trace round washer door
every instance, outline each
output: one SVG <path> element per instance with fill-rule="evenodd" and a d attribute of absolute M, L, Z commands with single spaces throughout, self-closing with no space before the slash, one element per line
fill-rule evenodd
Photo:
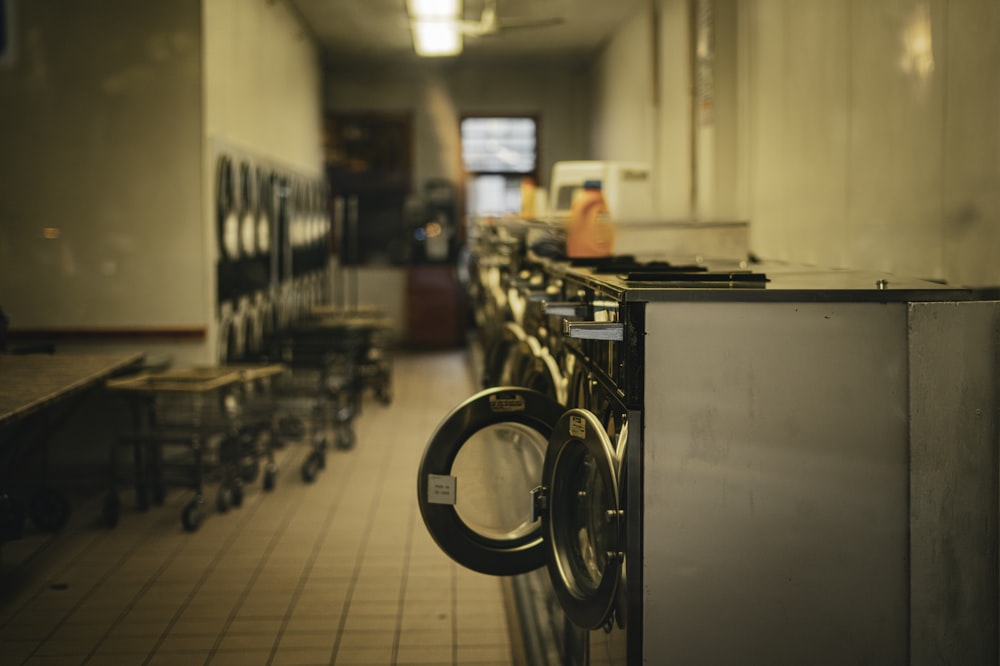
<path fill-rule="evenodd" d="M 614 613 L 621 576 L 623 551 L 617 455 L 604 427 L 594 414 L 584 409 L 567 410 L 557 423 L 550 439 L 543 472 L 548 508 L 542 519 L 547 549 L 547 565 L 556 595 L 568 618 L 579 627 L 593 629 L 606 625 Z"/>
<path fill-rule="evenodd" d="M 563 407 L 540 392 L 518 387 L 497 387 L 480 392 L 453 410 L 435 431 L 425 450 L 418 474 L 418 502 L 425 526 L 440 548 L 456 562 L 478 572 L 496 575 L 515 575 L 539 568 L 545 564 L 542 524 L 535 516 L 532 491 L 540 485 L 547 446 L 554 425 L 562 413 Z"/>

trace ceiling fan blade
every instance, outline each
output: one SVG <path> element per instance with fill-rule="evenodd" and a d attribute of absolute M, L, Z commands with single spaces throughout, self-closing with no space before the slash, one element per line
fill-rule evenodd
<path fill-rule="evenodd" d="M 498 29 L 502 31 L 532 28 L 540 28 L 556 26 L 565 23 L 565 19 L 557 17 L 533 19 L 527 18 L 519 18 L 501 19 L 498 24 Z"/>

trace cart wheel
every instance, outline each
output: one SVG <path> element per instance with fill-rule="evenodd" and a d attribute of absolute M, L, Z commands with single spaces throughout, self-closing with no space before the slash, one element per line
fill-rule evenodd
<path fill-rule="evenodd" d="M 119 495 L 115 492 L 110 492 L 105 498 L 103 502 L 101 515 L 103 524 L 110 529 L 115 528 L 119 522 L 121 514 L 121 501 Z"/>
<path fill-rule="evenodd" d="M 393 399 L 391 383 L 388 376 L 382 376 L 376 389 L 376 398 L 384 405 L 390 405 Z"/>
<path fill-rule="evenodd" d="M 356 436 L 353 430 L 349 426 L 345 426 L 338 429 L 336 433 L 336 445 L 339 450 L 349 450 L 354 447 L 356 440 Z"/>
<path fill-rule="evenodd" d="M 277 468 L 272 464 L 268 464 L 265 469 L 262 481 L 262 487 L 264 491 L 270 491 L 274 489 L 276 482 L 276 476 Z"/>
<path fill-rule="evenodd" d="M 43 488 L 35 492 L 29 500 L 28 514 L 31 521 L 38 528 L 45 531 L 55 531 L 64 526 L 68 521 L 70 514 L 70 506 L 67 497 L 63 494 L 53 489 Z"/>
<path fill-rule="evenodd" d="M 321 459 L 322 455 L 317 451 L 313 451 L 306 459 L 302 467 L 302 479 L 307 483 L 312 483 L 315 479 L 318 472 L 321 467 Z"/>
<path fill-rule="evenodd" d="M 243 484 L 241 481 L 237 480 L 232 483 L 230 487 L 231 505 L 234 507 L 241 507 L 244 499 Z"/>
<path fill-rule="evenodd" d="M 231 489 L 226 485 L 221 485 L 218 491 L 216 505 L 217 511 L 220 513 L 226 513 L 232 503 L 232 498 Z"/>
<path fill-rule="evenodd" d="M 244 460 L 240 468 L 240 477 L 244 483 L 253 483 L 260 475 L 260 461 L 254 457 L 253 459 Z"/>
<path fill-rule="evenodd" d="M 203 501 L 199 498 L 191 500 L 182 511 L 181 518 L 182 524 L 184 529 L 189 532 L 194 532 L 199 528 L 204 519 L 204 512 L 202 508 Z"/>

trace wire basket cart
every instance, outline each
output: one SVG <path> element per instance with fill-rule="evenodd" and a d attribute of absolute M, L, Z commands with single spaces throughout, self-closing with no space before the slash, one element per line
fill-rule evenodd
<path fill-rule="evenodd" d="M 362 390 L 371 390 L 374 396 L 383 404 L 388 405 L 392 400 L 392 353 L 394 345 L 393 320 L 387 317 L 378 305 L 361 305 L 342 308 L 338 306 L 321 305 L 311 308 L 312 319 L 327 322 L 333 325 L 356 326 L 366 338 L 364 341 L 365 351 L 359 362 L 360 381 Z"/>
<path fill-rule="evenodd" d="M 244 483 L 252 483 L 260 477 L 263 491 L 270 491 L 276 486 L 277 470 L 274 450 L 283 446 L 277 432 L 278 394 L 277 390 L 282 375 L 287 374 L 287 368 L 281 364 L 261 365 L 230 365 L 225 367 L 238 371 L 241 377 L 238 386 L 238 445 L 237 452 L 240 477 Z"/>
<path fill-rule="evenodd" d="M 207 475 L 219 481 L 216 508 L 220 513 L 241 505 L 243 498 L 243 481 L 241 473 L 240 401 L 243 393 L 244 375 L 234 367 L 196 367 L 141 374 L 134 377 L 107 382 L 108 389 L 121 392 L 129 400 L 133 416 L 133 430 L 113 448 L 111 459 L 111 488 L 103 504 L 103 518 L 106 525 L 113 528 L 119 520 L 121 503 L 117 488 L 119 478 L 118 449 L 124 446 L 131 449 L 137 507 L 144 512 L 152 504 L 161 505 L 165 500 L 168 484 L 191 488 L 195 495 L 182 507 L 181 522 L 186 531 L 196 531 L 205 518 L 203 483 Z"/>
<path fill-rule="evenodd" d="M 308 436 L 313 448 L 302 465 L 303 481 L 312 482 L 320 469 L 325 468 L 328 433 L 332 430 L 332 440 L 337 449 L 349 450 L 357 443 L 352 421 L 360 413 L 364 388 L 368 385 L 374 386 L 383 400 L 391 399 L 391 376 L 387 354 L 373 352 L 375 342 L 391 328 L 389 320 L 380 317 L 335 315 L 329 314 L 311 316 L 289 328 L 282 340 L 281 359 L 291 370 L 281 390 L 283 406 L 296 408 L 308 423 Z M 297 419 L 293 416 L 282 419 L 283 432 L 292 436 L 307 436 L 306 427 L 295 425 Z"/>

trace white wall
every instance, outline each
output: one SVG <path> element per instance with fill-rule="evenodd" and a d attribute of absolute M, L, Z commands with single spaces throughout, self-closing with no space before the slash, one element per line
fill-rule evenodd
<path fill-rule="evenodd" d="M 692 213 L 704 217 L 745 217 L 751 221 L 751 248 L 763 257 L 944 279 L 957 284 L 1000 284 L 1000 266 L 994 257 L 1000 234 L 1000 75 L 1000 3 L 986 0 L 716 0 L 715 125 L 709 133 L 699 124 L 693 138 L 679 110 L 690 101 L 690 52 L 683 35 L 690 35 L 690 20 L 683 0 L 659 0 L 660 82 L 673 72 L 673 83 L 662 85 L 653 133 L 659 135 L 658 174 L 662 215 L 684 210 L 679 185 L 692 176 L 697 194 Z M 636 111 L 648 102 L 641 76 L 649 54 L 632 22 L 617 32 L 594 68 L 603 77 L 637 76 L 628 86 L 597 84 L 601 94 L 617 96 L 603 101 L 596 136 L 615 137 L 596 142 L 598 158 L 642 159 L 648 152 L 639 142 L 652 131 L 637 119 Z M 670 162 L 669 155 L 688 155 L 689 163 Z"/>
<path fill-rule="evenodd" d="M 200 12 L 197 0 L 151 3 L 114 0 L 69 3 L 52 0 L 18 2 L 15 29 L 18 48 L 12 68 L 0 69 L 0 290 L 0 304 L 16 328 L 67 329 L 202 327 L 209 293 L 202 235 L 200 170 L 201 72 Z"/>
<path fill-rule="evenodd" d="M 750 43 L 750 129 L 754 146 L 751 196 L 754 246 L 765 256 L 801 258 L 821 264 L 878 269 L 969 284 L 997 283 L 1000 272 L 991 249 L 1000 238 L 1000 49 L 1000 6 L 993 0 L 892 0 L 839 2 L 758 0 L 745 4 L 743 35 Z"/>
<path fill-rule="evenodd" d="M 322 174 L 321 76 L 317 49 L 287 4 L 258 0 L 176 0 L 146 3 L 118 0 L 67 3 L 53 0 L 17 3 L 17 50 L 14 66 L 0 70 L 0 266 L 0 304 L 17 329 L 127 332 L 203 331 L 205 338 L 167 344 L 151 339 L 141 343 L 111 342 L 110 346 L 173 354 L 176 362 L 214 362 L 215 296 L 214 145 L 229 144 L 310 177 Z"/>
<path fill-rule="evenodd" d="M 695 215 L 692 191 L 693 171 L 691 45 L 690 14 L 687 0 L 656 0 L 649 3 L 618 29 L 595 60 L 592 67 L 594 113 L 589 134 L 592 159 L 642 161 L 652 164 L 654 174 L 654 205 L 659 216 L 667 220 L 687 220 Z"/>
<path fill-rule="evenodd" d="M 203 3 L 204 24 L 204 137 L 238 146 L 312 178 L 323 173 L 322 139 L 322 75 L 317 47 L 287 3 L 270 0 L 208 0 Z"/>

